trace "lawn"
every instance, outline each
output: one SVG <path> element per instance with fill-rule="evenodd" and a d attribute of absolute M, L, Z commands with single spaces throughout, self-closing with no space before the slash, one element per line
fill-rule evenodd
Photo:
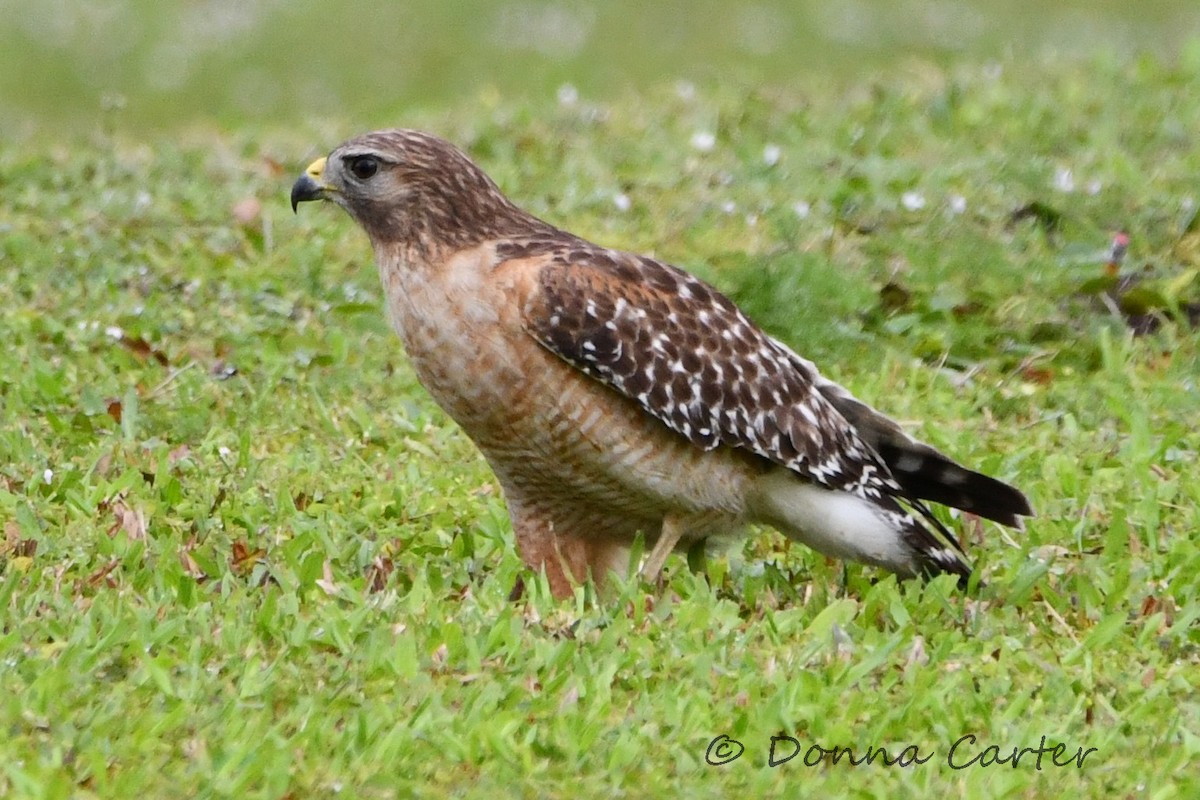
<path fill-rule="evenodd" d="M 334 208 L 288 209 L 290 182 L 311 159 L 363 128 L 351 119 L 291 126 L 206 127 L 142 137 L 117 114 L 104 129 L 0 145 L 0 523 L 0 797 L 588 797 L 709 796 L 1194 797 L 1200 795 L 1200 511 L 1197 338 L 1183 312 L 1200 294 L 1197 201 L 1200 60 L 1098 58 L 1082 63 L 904 68 L 843 90 L 767 89 L 734 81 L 535 101 L 490 94 L 393 118 L 458 141 L 522 205 L 571 231 L 686 266 L 726 290 L 761 324 L 936 446 L 1025 490 L 1039 513 L 1023 534 L 956 518 L 987 587 L 965 595 L 946 577 L 923 585 L 828 561 L 765 530 L 699 575 L 673 556 L 662 592 L 629 579 L 608 596 L 555 603 L 536 581 L 520 602 L 506 599 L 521 571 L 502 498 L 482 458 L 418 386 L 382 314 L 380 290 L 365 237 Z M 1135 337 L 1117 299 L 1104 301 L 1106 251 L 1118 230 L 1132 239 L 1122 271 L 1144 278 L 1125 308 L 1155 321 Z"/>

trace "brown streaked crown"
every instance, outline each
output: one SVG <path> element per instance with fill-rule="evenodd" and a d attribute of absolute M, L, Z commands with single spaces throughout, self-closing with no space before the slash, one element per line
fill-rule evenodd
<path fill-rule="evenodd" d="M 519 208 L 505 197 L 496 184 L 459 149 L 439 138 L 413 130 L 394 129 L 369 133 L 344 142 L 329 154 L 326 179 L 336 189 L 329 197 L 343 207 L 361 224 L 375 244 L 394 244 L 426 251 L 465 248 L 493 238 L 555 229 Z M 354 167 L 365 159 L 374 159 L 378 169 L 368 177 L 357 177 Z"/>

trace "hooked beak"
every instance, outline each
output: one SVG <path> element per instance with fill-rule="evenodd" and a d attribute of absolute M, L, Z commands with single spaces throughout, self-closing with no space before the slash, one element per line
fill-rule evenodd
<path fill-rule="evenodd" d="M 311 163 L 293 185 L 290 197 L 293 210 L 295 213 L 300 202 L 324 199 L 329 188 L 322 178 L 327 159 L 323 157 Z"/>

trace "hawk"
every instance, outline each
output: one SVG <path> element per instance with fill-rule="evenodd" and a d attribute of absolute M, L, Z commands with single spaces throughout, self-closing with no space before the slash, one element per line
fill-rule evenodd
<path fill-rule="evenodd" d="M 654 581 L 670 552 L 764 523 L 826 555 L 882 567 L 903 577 L 951 572 L 965 582 L 971 571 L 959 540 L 928 510 L 925 500 L 952 506 L 1015 528 L 1033 511 L 1020 490 L 961 466 L 820 374 L 814 365 L 759 328 L 715 287 L 659 260 L 599 246 L 536 218 L 513 203 L 469 157 L 445 140 L 415 130 L 372 132 L 347 141 L 309 166 L 292 187 L 291 203 L 326 199 L 344 208 L 369 236 L 393 323 L 420 382 L 481 450 L 504 492 L 520 557 L 531 569 L 544 571 L 555 597 L 570 596 L 576 583 L 628 571 L 631 547 L 639 533 L 650 548 L 642 573 Z"/>

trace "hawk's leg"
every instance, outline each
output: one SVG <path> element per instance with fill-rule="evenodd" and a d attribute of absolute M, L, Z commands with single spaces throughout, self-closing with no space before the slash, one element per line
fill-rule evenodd
<path fill-rule="evenodd" d="M 611 570 L 624 575 L 628 559 L 628 541 L 594 530 L 579 519 L 563 520 L 546 508 L 509 499 L 509 504 L 518 552 L 524 563 L 536 572 L 544 570 L 551 592 L 557 600 L 572 597 L 575 586 L 592 579 L 600 588 Z"/>
<path fill-rule="evenodd" d="M 650 583 L 657 583 L 660 578 L 661 571 L 669 554 L 674 550 L 684 531 L 683 526 L 678 518 L 671 514 L 667 514 L 663 520 L 661 532 L 655 543 L 642 568 L 642 577 Z"/>

